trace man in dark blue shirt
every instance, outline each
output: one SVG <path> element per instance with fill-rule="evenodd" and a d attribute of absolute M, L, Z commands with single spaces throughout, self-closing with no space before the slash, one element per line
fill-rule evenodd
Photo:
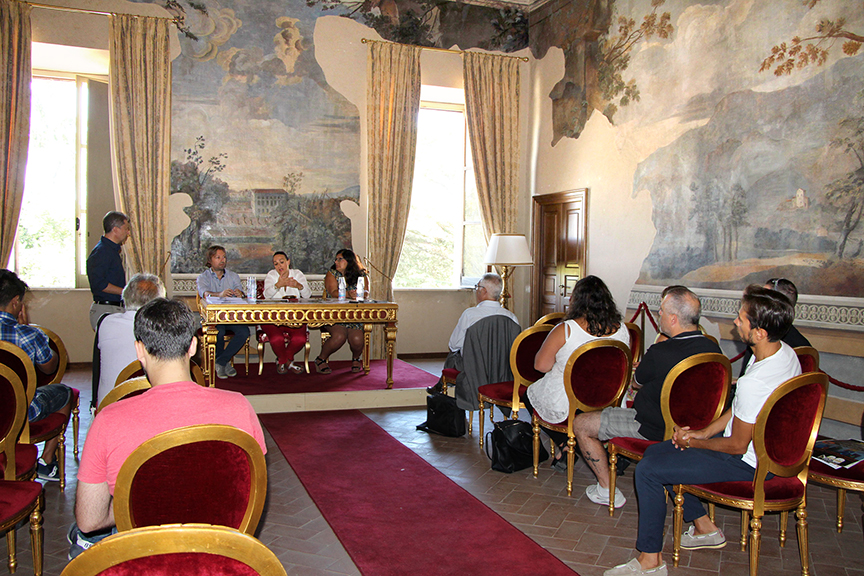
<path fill-rule="evenodd" d="M 124 312 L 121 295 L 126 283 L 126 279 L 120 252 L 122 245 L 130 235 L 129 218 L 121 212 L 113 211 L 106 214 L 103 220 L 104 235 L 93 249 L 88 257 L 86 265 L 87 273 L 94 302 L 90 309 L 90 317 L 91 327 L 95 330 L 97 324 L 100 317 L 105 314 Z"/>

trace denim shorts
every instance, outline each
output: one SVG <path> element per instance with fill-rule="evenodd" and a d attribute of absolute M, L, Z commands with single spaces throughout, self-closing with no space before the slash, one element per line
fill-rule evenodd
<path fill-rule="evenodd" d="M 71 389 L 62 384 L 52 384 L 37 388 L 33 400 L 28 409 L 28 421 L 34 422 L 42 419 L 60 410 L 68 404 L 71 398 Z"/>

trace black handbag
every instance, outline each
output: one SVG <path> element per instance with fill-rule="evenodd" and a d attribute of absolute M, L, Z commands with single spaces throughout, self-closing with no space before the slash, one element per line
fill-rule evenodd
<path fill-rule="evenodd" d="M 465 435 L 466 429 L 466 417 L 465 410 L 458 408 L 456 399 L 442 393 L 436 393 L 427 396 L 427 420 L 415 428 L 423 431 L 453 437 L 460 437 Z"/>
<path fill-rule="evenodd" d="M 532 427 L 528 422 L 517 420 L 506 420 L 494 423 L 494 429 L 486 434 L 485 443 L 486 454 L 491 459 L 491 469 L 506 473 L 511 473 L 533 466 L 533 432 Z M 539 452 L 539 461 L 544 461 L 548 459 L 549 455 L 541 441 Z"/>

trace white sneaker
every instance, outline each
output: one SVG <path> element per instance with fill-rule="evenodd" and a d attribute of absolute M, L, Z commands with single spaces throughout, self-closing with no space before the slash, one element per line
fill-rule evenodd
<path fill-rule="evenodd" d="M 593 485 L 588 486 L 585 491 L 586 496 L 594 503 L 599 505 L 608 506 L 609 504 L 609 496 L 608 489 L 603 489 L 598 483 Z M 616 486 L 615 501 L 614 506 L 616 509 L 622 507 L 626 503 L 626 499 L 621 491 Z"/>
<path fill-rule="evenodd" d="M 667 566 L 665 562 L 658 567 L 646 570 L 642 569 L 640 564 L 637 558 L 633 558 L 628 562 L 611 569 L 604 572 L 604 576 L 667 576 Z"/>

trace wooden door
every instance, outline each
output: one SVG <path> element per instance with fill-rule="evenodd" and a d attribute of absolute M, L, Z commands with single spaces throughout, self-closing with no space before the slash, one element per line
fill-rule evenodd
<path fill-rule="evenodd" d="M 586 228 L 587 214 L 587 188 L 547 195 L 535 196 L 533 209 L 534 251 L 534 301 L 532 307 L 532 315 L 535 320 L 546 313 L 566 311 L 574 285 L 585 273 L 587 232 Z"/>

